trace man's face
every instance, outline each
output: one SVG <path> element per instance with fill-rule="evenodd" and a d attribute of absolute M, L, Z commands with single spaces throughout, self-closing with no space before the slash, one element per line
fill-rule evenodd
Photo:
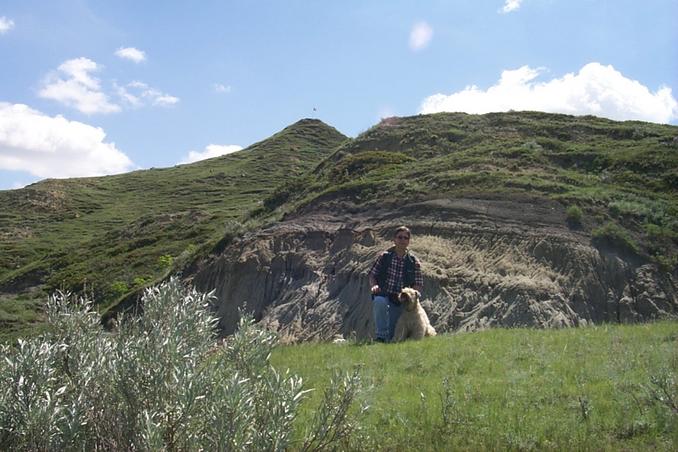
<path fill-rule="evenodd" d="M 395 235 L 394 240 L 396 247 L 398 247 L 403 248 L 403 249 L 408 247 L 410 239 L 410 234 L 406 232 L 402 231 L 400 231 Z"/>

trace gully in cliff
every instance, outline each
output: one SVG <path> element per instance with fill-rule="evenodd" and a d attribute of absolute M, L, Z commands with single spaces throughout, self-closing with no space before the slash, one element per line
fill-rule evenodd
<path fill-rule="evenodd" d="M 383 252 L 374 263 L 369 273 L 372 297 L 373 309 L 376 331 L 375 337 L 378 342 L 389 342 L 393 339 L 395 326 L 402 311 L 402 307 L 399 298 L 399 294 L 404 287 L 410 287 L 418 291 L 423 289 L 423 280 L 420 262 L 408 249 L 411 237 L 411 231 L 405 225 L 396 229 L 393 236 L 394 246 Z"/>

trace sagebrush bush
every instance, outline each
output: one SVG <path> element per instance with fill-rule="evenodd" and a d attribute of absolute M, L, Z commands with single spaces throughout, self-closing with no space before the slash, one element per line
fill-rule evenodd
<path fill-rule="evenodd" d="M 583 214 L 581 208 L 575 205 L 572 205 L 567 208 L 566 213 L 566 221 L 573 226 L 577 226 L 581 225 Z"/>
<path fill-rule="evenodd" d="M 124 318 L 115 333 L 104 332 L 90 300 L 76 300 L 68 294 L 58 293 L 46 305 L 50 332 L 38 338 L 19 342 L 16 347 L 0 346 L 4 358 L 0 364 L 0 450 L 283 450 L 292 447 L 306 448 L 314 443 L 326 445 L 345 439 L 354 429 L 349 410 L 361 381 L 357 372 L 333 379 L 327 389 L 338 397 L 326 397 L 318 412 L 327 413 L 316 429 L 299 438 L 293 436 L 295 419 L 306 394 L 300 377 L 274 369 L 269 362 L 271 351 L 278 341 L 274 334 L 255 325 L 251 317 L 243 315 L 236 333 L 217 346 L 216 321 L 208 306 L 211 296 L 184 288 L 176 279 L 146 291 L 143 301 L 144 315 Z"/>

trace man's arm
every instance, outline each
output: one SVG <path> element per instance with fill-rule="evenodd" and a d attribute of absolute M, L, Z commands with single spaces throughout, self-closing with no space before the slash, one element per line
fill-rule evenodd
<path fill-rule="evenodd" d="M 370 286 L 371 293 L 375 294 L 381 291 L 381 289 L 378 284 L 376 277 L 380 269 L 383 256 L 382 253 L 375 261 L 368 275 Z"/>

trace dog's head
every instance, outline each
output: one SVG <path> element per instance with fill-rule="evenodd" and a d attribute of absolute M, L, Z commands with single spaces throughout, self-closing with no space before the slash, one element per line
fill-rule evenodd
<path fill-rule="evenodd" d="M 415 311 L 419 302 L 420 294 L 417 290 L 410 288 L 403 288 L 399 296 L 399 299 L 405 310 L 410 311 Z"/>

